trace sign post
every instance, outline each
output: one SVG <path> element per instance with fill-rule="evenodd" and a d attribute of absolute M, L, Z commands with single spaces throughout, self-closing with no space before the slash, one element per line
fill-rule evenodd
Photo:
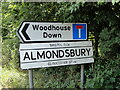
<path fill-rule="evenodd" d="M 32 69 L 30 69 L 28 70 L 29 78 L 29 82 L 30 90 L 33 90 L 34 86 L 33 77 L 33 73 Z"/>
<path fill-rule="evenodd" d="M 93 53 L 92 42 L 90 41 L 84 41 L 78 42 L 81 40 L 87 40 L 87 24 L 85 23 L 67 23 L 41 22 L 29 22 L 25 21 L 24 23 L 23 21 L 17 32 L 18 35 L 22 43 L 20 45 L 20 50 L 19 48 L 20 54 L 20 65 L 21 69 L 27 69 L 29 73 L 29 81 L 30 89 L 33 89 L 34 85 L 33 80 L 33 71 L 30 69 L 36 68 L 53 67 L 60 66 L 71 65 L 82 64 L 81 67 L 81 88 L 84 88 L 84 66 L 83 64 L 89 63 L 93 63 L 94 62 Z"/>
<path fill-rule="evenodd" d="M 84 65 L 81 65 L 81 88 L 84 88 Z"/>

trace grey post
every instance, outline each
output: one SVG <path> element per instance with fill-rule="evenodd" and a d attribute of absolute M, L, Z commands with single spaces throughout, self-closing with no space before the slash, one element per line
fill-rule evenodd
<path fill-rule="evenodd" d="M 81 88 L 84 88 L 84 65 L 81 65 Z"/>
<path fill-rule="evenodd" d="M 29 82 L 30 90 L 33 90 L 34 86 L 33 79 L 33 71 L 30 69 L 28 70 L 29 74 Z"/>

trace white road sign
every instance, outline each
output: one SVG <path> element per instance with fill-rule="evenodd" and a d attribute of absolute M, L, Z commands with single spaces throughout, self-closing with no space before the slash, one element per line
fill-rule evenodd
<path fill-rule="evenodd" d="M 63 40 L 61 41 L 68 40 L 87 40 L 87 24 L 83 23 L 63 23 L 53 22 L 55 23 L 51 22 L 23 22 L 17 32 L 19 36 L 19 37 L 22 41 L 23 42 L 32 42 L 47 41 L 59 41 Z"/>
<path fill-rule="evenodd" d="M 92 43 L 91 41 L 83 41 L 81 42 L 61 42 L 45 43 L 32 43 L 20 44 L 20 64 L 22 69 L 38 68 L 47 67 L 59 66 L 70 65 L 78 64 L 93 63 L 94 61 L 93 56 L 92 58 L 93 54 Z"/>

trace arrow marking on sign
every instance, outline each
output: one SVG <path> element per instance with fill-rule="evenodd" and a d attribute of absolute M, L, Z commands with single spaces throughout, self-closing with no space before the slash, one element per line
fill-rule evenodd
<path fill-rule="evenodd" d="M 25 24 L 21 32 L 22 32 L 22 33 L 26 39 L 26 40 L 30 40 L 30 39 L 26 32 L 29 25 L 28 23 L 26 24 Z"/>

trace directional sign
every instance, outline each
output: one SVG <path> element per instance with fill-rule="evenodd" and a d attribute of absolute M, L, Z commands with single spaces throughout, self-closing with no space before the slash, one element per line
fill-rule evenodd
<path fill-rule="evenodd" d="M 32 42 L 47 41 L 58 41 L 73 40 L 87 40 L 87 24 L 81 23 L 61 23 L 53 22 L 55 23 L 51 22 L 53 23 L 49 22 L 23 22 L 17 32 L 19 36 L 23 43 L 24 42 Z"/>
<path fill-rule="evenodd" d="M 20 64 L 22 69 L 38 68 L 47 67 L 61 66 L 68 65 L 82 64 L 89 63 L 93 63 L 94 61 L 93 57 L 92 59 L 93 53 L 92 42 L 90 41 L 84 41 L 80 42 L 62 42 L 46 43 L 32 43 L 20 44 Z"/>

